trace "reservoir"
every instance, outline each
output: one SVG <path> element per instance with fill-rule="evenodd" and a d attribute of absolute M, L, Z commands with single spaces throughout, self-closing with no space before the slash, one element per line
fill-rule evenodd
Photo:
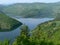
<path fill-rule="evenodd" d="M 50 20 L 53 20 L 55 18 L 14 18 L 17 20 L 28 26 L 30 30 L 33 30 L 37 25 Z M 7 32 L 0 32 L 0 40 L 2 41 L 7 39 L 8 40 L 12 40 L 16 38 L 18 35 L 19 37 L 20 31 L 20 27 L 17 28 L 17 29 Z"/>

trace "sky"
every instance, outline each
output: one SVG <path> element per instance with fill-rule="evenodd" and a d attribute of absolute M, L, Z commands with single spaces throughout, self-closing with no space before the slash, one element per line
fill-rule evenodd
<path fill-rule="evenodd" d="M 8 4 L 19 3 L 28 3 L 37 2 L 41 2 L 48 3 L 59 2 L 60 0 L 0 0 L 0 4 Z"/>

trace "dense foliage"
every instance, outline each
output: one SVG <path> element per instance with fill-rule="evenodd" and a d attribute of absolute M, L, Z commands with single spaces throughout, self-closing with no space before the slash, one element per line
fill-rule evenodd
<path fill-rule="evenodd" d="M 11 43 L 7 40 L 3 41 L 0 41 L 0 45 L 11 45 L 8 43 Z"/>
<path fill-rule="evenodd" d="M 16 20 L 11 18 L 8 16 L 7 16 L 2 12 L 0 12 L 0 31 L 9 31 L 16 28 L 21 25 L 22 25 L 22 23 Z"/>

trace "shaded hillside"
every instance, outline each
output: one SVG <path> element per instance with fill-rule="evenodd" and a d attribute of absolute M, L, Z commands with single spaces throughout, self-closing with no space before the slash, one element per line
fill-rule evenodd
<path fill-rule="evenodd" d="M 22 25 L 22 23 L 14 19 L 10 18 L 10 17 L 5 15 L 4 13 L 0 11 L 0 31 L 9 31 L 14 29 L 21 25 Z"/>

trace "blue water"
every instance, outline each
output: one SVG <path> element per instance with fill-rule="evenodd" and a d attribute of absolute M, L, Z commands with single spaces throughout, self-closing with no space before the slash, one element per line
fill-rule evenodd
<path fill-rule="evenodd" d="M 40 18 L 42 19 L 38 18 L 24 18 L 22 19 L 21 17 L 20 19 L 16 19 L 19 21 L 28 26 L 31 30 L 35 28 L 37 25 L 50 20 L 53 20 L 55 18 Z"/>
<path fill-rule="evenodd" d="M 28 26 L 31 30 L 34 29 L 37 25 L 50 20 L 53 20 L 53 18 L 40 18 L 42 19 L 38 18 L 37 19 L 33 18 L 18 18 L 20 19 L 14 18 L 17 20 Z M 0 32 L 0 40 L 2 40 L 2 41 L 6 39 L 11 40 L 12 40 L 20 34 L 20 27 L 18 27 L 18 28 L 12 31 L 8 32 Z"/>

